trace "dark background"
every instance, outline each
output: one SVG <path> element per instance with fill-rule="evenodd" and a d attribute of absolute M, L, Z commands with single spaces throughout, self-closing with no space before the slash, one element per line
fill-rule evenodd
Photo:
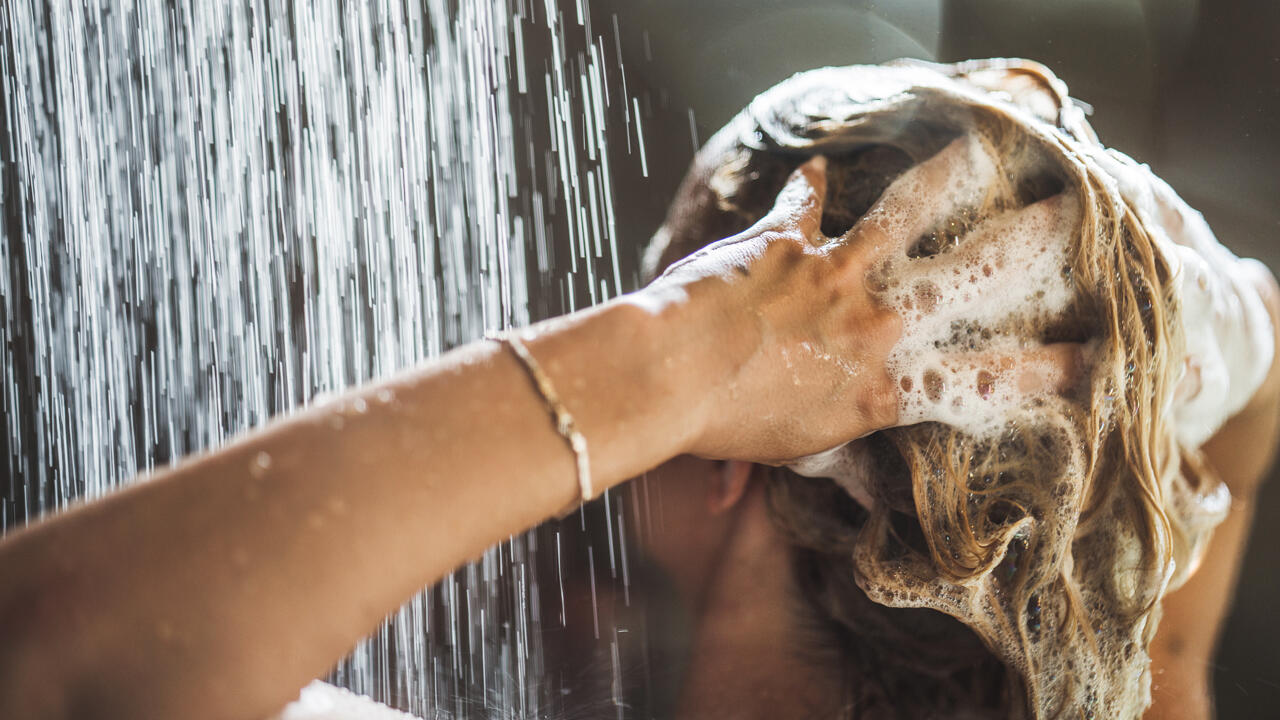
<path fill-rule="evenodd" d="M 1046 63 L 1071 87 L 1072 95 L 1094 106 L 1092 122 L 1104 142 L 1148 164 L 1206 216 L 1222 242 L 1241 255 L 1255 256 L 1280 270 L 1280 193 L 1273 173 L 1280 165 L 1280 4 L 1271 0 L 902 0 L 879 2 L 856 0 L 595 0 L 591 6 L 599 28 L 616 14 L 628 81 L 645 92 L 652 114 L 645 120 L 650 178 L 618 177 L 618 217 L 637 253 L 657 225 L 695 148 L 759 92 L 798 71 L 820 66 L 880 62 L 905 55 L 949 62 L 974 57 L 1025 56 Z M 1273 477 L 1263 488 L 1234 610 L 1226 626 L 1214 671 L 1219 713 L 1222 718 L 1276 717 L 1280 710 L 1280 557 L 1280 481 Z"/>

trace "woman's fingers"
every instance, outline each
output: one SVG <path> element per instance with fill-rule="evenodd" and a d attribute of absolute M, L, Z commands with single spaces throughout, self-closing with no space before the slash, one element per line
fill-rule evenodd
<path fill-rule="evenodd" d="M 932 157 L 906 171 L 886 189 L 878 201 L 842 240 L 847 245 L 860 245 L 870 242 L 881 252 L 904 255 L 909 247 L 924 234 L 964 209 L 979 207 L 996 177 L 996 165 L 981 139 L 973 135 L 965 135 L 953 141 Z"/>
<path fill-rule="evenodd" d="M 986 220 L 961 240 L 959 247 L 949 253 L 911 261 L 905 271 L 906 281 L 897 293 L 900 303 L 922 321 L 949 324 L 954 320 L 967 320 L 993 324 L 1011 317 L 1026 317 L 1030 322 L 1062 312 L 1072 300 L 1074 290 L 1064 270 L 1071 262 L 1072 239 L 1080 221 L 1080 205 L 1074 195 L 1061 194 Z"/>
<path fill-rule="evenodd" d="M 1040 394 L 1066 394 L 1076 386 L 1082 374 L 1084 345 L 1076 343 L 1053 343 L 1026 349 L 975 352 L 941 356 L 934 362 L 924 362 L 899 378 L 901 393 L 899 426 L 928 421 L 940 422 L 961 427 L 973 427 L 996 421 L 1029 396 Z"/>

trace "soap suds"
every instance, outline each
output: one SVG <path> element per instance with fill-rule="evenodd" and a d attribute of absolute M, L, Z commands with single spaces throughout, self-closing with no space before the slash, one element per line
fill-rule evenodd
<path fill-rule="evenodd" d="M 1198 446 L 1248 401 L 1269 368 L 1274 347 L 1266 311 L 1249 281 L 1250 267 L 1217 243 L 1202 219 L 1145 167 L 1101 146 L 1062 82 L 1041 65 L 1020 59 L 944 65 L 902 61 L 883 66 L 822 69 L 798 75 L 763 94 L 704 147 L 668 223 L 647 258 L 651 268 L 681 256 L 760 217 L 799 158 L 822 152 L 829 160 L 824 233 L 845 232 L 853 223 L 877 223 L 886 235 L 915 239 L 888 252 L 865 280 L 874 297 L 901 316 L 904 331 L 887 367 L 900 393 L 900 421 L 917 425 L 889 430 L 795 462 L 797 474 L 830 478 L 865 509 L 847 555 L 831 555 L 825 587 L 846 587 L 850 576 L 868 599 L 891 608 L 929 608 L 962 621 L 1016 675 L 997 700 L 954 684 L 897 644 L 881 645 L 859 688 L 898 673 L 894 688 L 918 667 L 952 713 L 969 691 L 972 712 L 1034 717 L 1138 717 L 1151 699 L 1147 649 L 1159 618 L 1159 600 L 1189 574 L 1227 505 L 1226 489 L 1199 463 Z M 778 521 L 816 548 L 842 535 L 814 531 L 833 523 L 831 503 L 794 504 Z M 814 600 L 842 624 L 858 599 L 828 590 Z M 1065 353 L 1077 353 L 1082 376 L 1073 384 L 1061 377 Z M 954 184 L 939 185 L 937 169 L 962 164 L 971 169 Z M 900 708 L 931 700 L 916 696 L 888 698 Z M 942 658 L 951 646 L 936 645 L 932 654 Z"/>

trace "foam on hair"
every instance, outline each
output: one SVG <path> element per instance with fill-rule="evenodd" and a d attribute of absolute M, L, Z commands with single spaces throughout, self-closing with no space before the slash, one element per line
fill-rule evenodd
<path fill-rule="evenodd" d="M 1247 282 L 1242 262 L 1216 242 L 1201 218 L 1144 167 L 1101 146 L 1059 79 L 1037 63 L 999 59 L 942 66 L 913 62 L 825 69 L 800 74 L 763 94 L 702 149 L 647 257 L 651 273 L 709 242 L 747 227 L 767 211 L 788 173 L 806 157 L 821 152 L 830 159 L 823 233 L 837 236 L 865 217 L 885 190 L 916 198 L 913 214 L 958 206 L 954 216 L 931 218 L 931 232 L 872 271 L 866 280 L 880 301 L 902 315 L 904 332 L 888 366 L 902 390 L 902 421 L 934 420 L 884 432 L 796 463 L 799 472 L 836 481 L 805 481 L 783 470 L 770 487 L 776 519 L 796 544 L 811 602 L 849 636 L 849 668 L 858 675 L 854 706 L 895 717 L 913 707 L 943 717 L 998 711 L 1016 717 L 1138 717 L 1150 701 L 1147 647 L 1155 633 L 1161 597 L 1185 579 L 1226 508 L 1226 490 L 1201 461 L 1197 447 L 1261 384 L 1274 350 L 1265 308 Z M 1033 343 L 1074 342 L 1088 347 L 1088 370 L 1078 392 L 1064 396 L 1020 393 L 1014 382 L 991 383 L 981 359 L 1023 352 Z M 932 624 L 913 610 L 868 611 L 867 599 L 885 608 L 929 609 L 958 620 L 1009 670 L 998 693 L 972 677 L 972 647 L 956 632 L 920 651 L 910 640 Z M 974 170 L 942 204 L 921 196 L 917 165 L 941 151 L 964 153 Z"/>

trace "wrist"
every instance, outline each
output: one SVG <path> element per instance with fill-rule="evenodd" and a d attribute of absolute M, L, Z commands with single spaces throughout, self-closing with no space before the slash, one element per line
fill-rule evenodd
<path fill-rule="evenodd" d="M 701 387 L 694 373 L 700 372 L 689 309 L 677 294 L 640 291 L 599 306 L 539 324 L 523 333 L 526 346 L 542 367 L 585 438 L 590 459 L 592 483 L 596 493 L 646 471 L 688 450 L 701 428 Z"/>
<path fill-rule="evenodd" d="M 714 276 L 678 285 L 652 286 L 625 297 L 647 316 L 644 321 L 652 338 L 653 368 L 661 375 L 653 381 L 670 401 L 669 412 L 679 415 L 683 430 L 678 454 L 714 454 L 714 447 L 708 447 L 707 438 L 716 434 L 718 420 L 728 413 L 723 404 L 734 400 L 738 375 L 760 348 L 760 331 L 740 299 L 735 300 L 727 291 L 732 285 Z"/>
<path fill-rule="evenodd" d="M 716 300 L 715 279 L 705 279 L 692 283 L 684 283 L 677 286 L 651 286 L 625 297 L 636 309 L 648 341 L 646 345 L 650 359 L 650 383 L 656 398 L 661 398 L 662 413 L 671 417 L 673 426 L 679 426 L 675 455 L 698 452 L 700 440 L 714 420 L 716 390 L 730 378 L 733 371 L 735 350 L 724 329 L 728 319 Z"/>

